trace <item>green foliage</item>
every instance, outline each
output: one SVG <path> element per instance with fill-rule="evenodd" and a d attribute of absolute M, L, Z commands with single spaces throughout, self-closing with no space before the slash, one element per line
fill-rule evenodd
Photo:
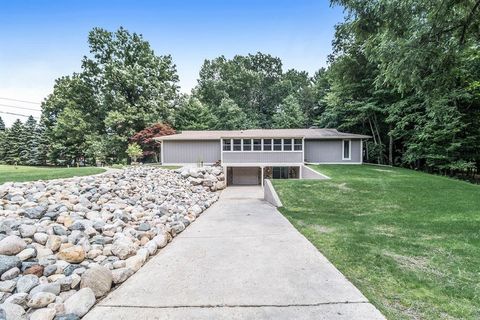
<path fill-rule="evenodd" d="M 137 143 L 132 143 L 130 144 L 129 144 L 126 151 L 127 155 L 131 158 L 133 162 L 137 162 L 137 158 L 141 156 L 142 156 L 143 152 L 139 144 Z"/>
<path fill-rule="evenodd" d="M 474 0 L 456 2 L 448 0 L 437 1 L 367 0 L 335 0 L 331 3 L 343 5 L 347 14 L 344 22 L 337 26 L 328 78 L 330 89 L 324 100 L 327 106 L 318 123 L 323 126 L 336 126 L 347 130 L 372 134 L 373 142 L 385 151 L 376 161 L 392 163 L 397 158 L 396 163 L 429 170 L 447 171 L 471 168 L 471 164 L 476 164 L 476 169 L 480 170 L 480 149 L 474 147 L 480 144 L 480 106 L 478 82 L 480 75 L 480 59 L 478 38 L 480 3 Z M 467 162 L 468 166 L 456 165 Z"/>
<path fill-rule="evenodd" d="M 206 106 L 197 98 L 193 96 L 189 96 L 183 95 L 179 100 L 178 106 L 175 112 L 175 128 L 179 130 L 207 130 L 213 126 L 214 126 L 217 121 L 215 116 L 210 109 Z"/>
<path fill-rule="evenodd" d="M 290 95 L 282 101 L 273 117 L 273 128 L 299 128 L 303 126 L 305 122 L 305 118 L 302 110 L 298 101 L 294 96 Z"/>
<path fill-rule="evenodd" d="M 214 110 L 214 115 L 217 119 L 216 123 L 213 124 L 212 129 L 219 130 L 238 130 L 252 128 L 252 123 L 245 113 L 233 100 L 228 98 L 221 99 L 220 105 Z"/>
<path fill-rule="evenodd" d="M 121 28 L 115 32 L 111 32 L 95 27 L 89 34 L 88 41 L 91 55 L 82 59 L 82 69 L 80 73 L 58 79 L 55 85 L 53 94 L 48 97 L 43 105 L 43 115 L 46 120 L 47 132 L 52 144 L 50 158 L 69 163 L 77 163 L 86 156 L 91 163 L 96 159 L 111 159 L 116 161 L 125 157 L 128 140 L 133 134 L 154 123 L 173 120 L 173 102 L 177 94 L 177 84 L 178 78 L 175 67 L 170 56 L 156 56 L 148 43 L 140 35 Z M 100 145 L 94 141 L 101 141 Z"/>

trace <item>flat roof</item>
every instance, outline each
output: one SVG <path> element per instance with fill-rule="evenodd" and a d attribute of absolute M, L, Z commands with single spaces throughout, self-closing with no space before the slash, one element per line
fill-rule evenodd
<path fill-rule="evenodd" d="M 312 128 L 310 129 L 258 129 L 236 130 L 196 130 L 182 131 L 172 135 L 158 137 L 154 139 L 161 141 L 166 140 L 218 140 L 224 138 L 294 138 L 317 139 L 367 139 L 371 136 L 341 132 L 335 129 L 323 128 Z"/>

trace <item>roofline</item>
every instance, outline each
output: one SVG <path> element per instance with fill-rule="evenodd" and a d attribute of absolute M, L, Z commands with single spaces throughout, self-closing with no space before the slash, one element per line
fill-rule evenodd
<path fill-rule="evenodd" d="M 260 137 L 256 136 L 251 136 L 235 137 L 227 136 L 216 138 L 176 138 L 174 139 L 164 138 L 175 135 L 170 135 L 168 136 L 164 136 L 152 138 L 157 141 L 189 141 L 206 140 L 215 141 L 225 139 L 277 139 L 290 138 L 294 139 L 317 140 L 330 140 L 353 139 L 369 139 L 373 136 L 363 135 L 353 135 L 322 137 L 314 137 L 296 136 L 272 137 L 264 136 Z"/>

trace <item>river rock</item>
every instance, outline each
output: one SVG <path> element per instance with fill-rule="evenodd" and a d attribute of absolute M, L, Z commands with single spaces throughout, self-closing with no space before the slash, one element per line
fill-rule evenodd
<path fill-rule="evenodd" d="M 51 320 L 55 317 L 56 311 L 54 308 L 44 308 L 36 310 L 30 315 L 30 316 L 29 320 Z"/>
<path fill-rule="evenodd" d="M 110 290 L 112 283 L 112 274 L 110 270 L 102 266 L 95 266 L 85 271 L 81 278 L 80 288 L 85 288 L 87 287 L 93 290 L 96 298 L 101 297 L 105 295 Z"/>
<path fill-rule="evenodd" d="M 32 289 L 39 284 L 39 279 L 37 276 L 30 274 L 20 277 L 17 283 L 17 292 L 20 293 L 28 293 Z"/>
<path fill-rule="evenodd" d="M 0 308 L 3 312 L 4 319 L 9 320 L 27 320 L 26 312 L 25 312 L 24 308 L 19 305 L 11 303 L 4 303 L 0 305 Z"/>
<path fill-rule="evenodd" d="M 16 267 L 20 268 L 22 263 L 21 261 L 18 257 L 14 256 L 0 255 L 0 274 L 2 274 L 8 270 L 9 270 Z"/>
<path fill-rule="evenodd" d="M 56 295 L 49 292 L 39 292 L 31 296 L 31 299 L 27 302 L 27 306 L 34 309 L 46 307 L 49 304 L 55 301 L 56 297 Z"/>
<path fill-rule="evenodd" d="M 69 298 L 64 302 L 65 308 L 65 314 L 74 314 L 80 317 L 86 314 L 95 303 L 95 294 L 91 288 L 86 287 L 81 289 L 76 293 Z"/>
<path fill-rule="evenodd" d="M 0 255 L 15 255 L 20 252 L 26 248 L 27 244 L 24 240 L 15 235 L 11 235 L 6 237 L 0 241 Z"/>
<path fill-rule="evenodd" d="M 57 255 L 57 258 L 71 263 L 78 263 L 82 262 L 85 258 L 85 252 L 82 246 L 72 246 L 61 250 Z"/>

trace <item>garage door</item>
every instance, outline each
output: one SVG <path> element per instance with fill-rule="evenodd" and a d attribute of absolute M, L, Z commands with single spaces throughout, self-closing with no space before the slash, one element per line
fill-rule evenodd
<path fill-rule="evenodd" d="M 259 183 L 259 168 L 253 167 L 236 167 L 232 168 L 232 184 L 235 185 L 258 185 Z"/>

